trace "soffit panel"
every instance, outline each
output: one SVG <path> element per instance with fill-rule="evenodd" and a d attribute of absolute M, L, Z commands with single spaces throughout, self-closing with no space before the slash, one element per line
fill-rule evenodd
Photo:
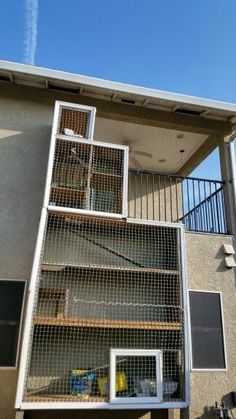
<path fill-rule="evenodd" d="M 179 131 L 156 127 L 147 126 L 97 117 L 96 120 L 94 138 L 96 140 L 118 144 L 128 145 L 131 149 L 130 156 L 130 167 L 140 169 L 171 173 L 177 173 L 181 168 L 205 141 L 208 136 L 206 135 Z M 146 152 L 152 156 L 143 156 L 134 152 Z M 181 154 L 180 150 L 185 150 Z"/>

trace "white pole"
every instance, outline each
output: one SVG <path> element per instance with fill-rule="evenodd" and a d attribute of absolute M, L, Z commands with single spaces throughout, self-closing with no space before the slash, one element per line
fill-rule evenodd
<path fill-rule="evenodd" d="M 236 137 L 236 135 L 233 140 L 230 143 L 229 151 L 230 153 L 230 160 L 231 170 L 232 180 L 232 184 L 233 200 L 234 204 L 235 218 L 236 216 L 236 161 L 235 152 L 234 141 Z"/>

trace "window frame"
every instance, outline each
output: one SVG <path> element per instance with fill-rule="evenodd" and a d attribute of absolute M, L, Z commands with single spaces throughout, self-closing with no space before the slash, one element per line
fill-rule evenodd
<path fill-rule="evenodd" d="M 190 359 L 191 371 L 194 372 L 227 372 L 228 370 L 227 360 L 226 343 L 225 333 L 224 320 L 223 299 L 221 291 L 210 290 L 194 289 L 188 289 L 188 294 L 189 316 L 189 325 L 190 331 L 189 329 L 190 345 Z M 197 368 L 193 366 L 193 357 L 192 336 L 192 335 L 191 312 L 190 307 L 190 292 L 207 293 L 218 294 L 219 296 L 221 319 L 222 339 L 223 345 L 224 357 L 225 367 L 223 368 Z"/>
<path fill-rule="evenodd" d="M 25 279 L 5 278 L 0 278 L 0 282 L 4 281 L 7 282 L 23 282 L 24 284 L 24 289 L 23 293 L 21 309 L 21 313 L 19 321 L 19 326 L 17 344 L 16 351 L 16 355 L 15 362 L 14 366 L 1 366 L 0 364 L 0 370 L 16 370 L 18 369 L 20 354 L 20 344 L 22 336 L 23 325 L 24 313 L 26 298 L 26 289 L 27 289 L 26 285 L 27 281 Z"/>
<path fill-rule="evenodd" d="M 133 404 L 152 404 L 156 403 L 161 404 L 163 400 L 163 385 L 162 362 L 162 351 L 153 349 L 122 349 L 110 348 L 110 369 L 109 392 L 109 402 L 112 404 L 121 404 L 126 405 Z M 156 387 L 156 397 L 136 397 L 135 398 L 116 397 L 116 356 L 150 356 L 155 357 L 156 361 L 156 378 L 157 382 Z"/>

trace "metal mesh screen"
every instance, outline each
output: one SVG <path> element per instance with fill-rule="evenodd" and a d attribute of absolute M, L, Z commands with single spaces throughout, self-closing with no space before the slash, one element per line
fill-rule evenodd
<path fill-rule="evenodd" d="M 90 113 L 87 111 L 72 108 L 68 107 L 60 107 L 59 115 L 58 128 L 57 133 L 72 136 L 76 136 L 84 138 L 88 138 L 89 128 Z"/>
<path fill-rule="evenodd" d="M 156 361 L 156 356 L 116 356 L 116 383 L 115 387 L 116 393 L 116 397 L 132 398 L 137 397 L 156 397 L 157 393 Z"/>
<path fill-rule="evenodd" d="M 96 217 L 64 215 L 51 213 L 48 218 L 45 243 L 42 252 L 42 263 L 37 280 L 37 295 L 35 302 L 32 331 L 33 341 L 30 351 L 25 388 L 24 401 L 79 401 L 88 402 L 109 400 L 108 388 L 109 376 L 109 348 L 161 349 L 163 354 L 163 400 L 180 401 L 184 398 L 183 315 L 179 261 L 179 233 L 177 229 L 152 225 L 136 224 Z M 143 359 L 129 358 L 126 369 L 117 367 L 117 379 L 126 379 L 126 387 L 120 390 L 125 397 L 134 397 L 145 389 L 144 380 L 154 381 L 152 361 Z M 136 384 L 139 376 L 139 386 Z"/>
<path fill-rule="evenodd" d="M 51 187 L 50 204 L 56 206 L 112 213 L 121 214 L 122 210 L 123 177 L 124 155 L 124 151 L 119 149 L 105 147 L 93 144 L 83 143 L 76 141 L 65 141 L 57 139 L 54 157 L 54 162 Z"/>

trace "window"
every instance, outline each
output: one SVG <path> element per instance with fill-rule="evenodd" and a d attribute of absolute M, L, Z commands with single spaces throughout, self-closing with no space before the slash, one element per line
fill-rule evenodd
<path fill-rule="evenodd" d="M 25 281 L 4 280 L 0 280 L 0 367 L 15 367 L 17 360 L 17 351 L 21 317 L 23 299 L 24 295 Z"/>
<path fill-rule="evenodd" d="M 160 350 L 134 349 L 111 349 L 110 356 L 110 402 L 137 403 L 160 403 L 162 400 L 162 358 Z"/>
<path fill-rule="evenodd" d="M 221 304 L 221 294 L 216 292 L 211 292 L 189 291 L 191 326 L 192 348 L 192 365 L 193 369 L 226 369 L 225 358 L 223 331 Z"/>

